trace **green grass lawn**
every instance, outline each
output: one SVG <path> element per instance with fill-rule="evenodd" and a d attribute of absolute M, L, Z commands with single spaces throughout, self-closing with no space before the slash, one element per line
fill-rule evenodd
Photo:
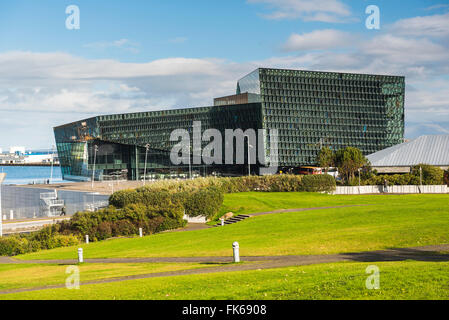
<path fill-rule="evenodd" d="M 274 192 L 248 192 L 242 193 L 226 194 L 223 205 L 220 211 L 222 213 L 232 212 L 235 214 L 247 214 L 259 212 L 273 211 L 279 209 L 302 208 L 321 207 L 342 205 L 363 204 L 375 204 L 384 201 L 385 196 L 381 195 L 347 195 L 343 196 L 339 195 L 332 195 L 317 193 L 309 193 L 287 192 L 280 193 Z"/>
<path fill-rule="evenodd" d="M 5 290 L 21 288 L 29 288 L 52 285 L 64 284 L 67 277 L 71 274 L 66 274 L 67 265 L 29 264 L 6 264 L 0 266 L 0 291 Z M 150 273 L 174 271 L 200 268 L 218 266 L 213 264 L 187 263 L 108 263 L 104 264 L 84 264 L 78 265 L 80 273 L 81 281 L 87 281 Z"/>
<path fill-rule="evenodd" d="M 370 206 L 306 211 L 290 213 L 280 213 L 250 218 L 242 222 L 229 226 L 186 232 L 166 233 L 140 238 L 111 240 L 83 245 L 85 258 L 132 257 L 207 256 L 232 256 L 231 243 L 237 240 L 240 244 L 241 255 L 281 255 L 304 254 L 324 254 L 383 249 L 393 247 L 403 247 L 449 243 L 449 195 L 385 195 L 341 196 L 311 193 L 253 193 L 229 194 L 225 196 L 224 209 L 238 213 L 247 213 L 288 208 L 299 208 L 359 204 L 375 204 Z M 38 252 L 20 256 L 17 259 L 75 259 L 77 255 L 77 247 L 70 247 Z"/>
<path fill-rule="evenodd" d="M 53 289 L 13 294 L 0 295 L 0 299 L 79 299 L 83 300 L 108 299 L 219 299 L 227 300 L 238 299 L 251 299 L 449 299 L 449 262 L 428 262 L 404 261 L 402 262 L 356 263 L 338 263 L 262 270 L 195 275 L 133 280 L 117 283 L 98 284 L 81 286 L 79 290 Z M 367 278 L 366 267 L 372 264 L 378 265 L 380 272 L 380 290 L 366 290 L 365 283 Z"/>

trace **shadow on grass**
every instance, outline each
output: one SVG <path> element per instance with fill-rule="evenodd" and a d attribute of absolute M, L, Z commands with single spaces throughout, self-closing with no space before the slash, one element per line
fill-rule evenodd
<path fill-rule="evenodd" d="M 391 248 L 391 249 L 379 251 L 368 252 L 350 253 L 342 254 L 345 258 L 352 261 L 363 262 L 388 261 L 401 261 L 410 260 L 432 262 L 440 262 L 449 261 L 449 253 L 442 253 L 440 250 L 436 249 L 436 251 L 418 249 L 416 248 Z"/>

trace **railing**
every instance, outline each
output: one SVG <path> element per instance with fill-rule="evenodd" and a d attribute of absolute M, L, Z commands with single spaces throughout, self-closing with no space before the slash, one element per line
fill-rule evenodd
<path fill-rule="evenodd" d="M 400 194 L 414 194 L 427 193 L 442 194 L 449 193 L 449 187 L 445 185 L 397 185 L 385 187 L 381 185 L 380 186 L 374 185 L 376 186 L 337 186 L 333 194 L 377 194 L 381 193 Z"/>
<path fill-rule="evenodd" d="M 57 196 L 55 192 L 50 192 L 52 193 L 41 193 L 40 195 L 40 199 L 44 200 L 47 199 L 56 199 Z"/>
<path fill-rule="evenodd" d="M 51 200 L 49 203 L 49 205 L 54 206 L 64 206 L 64 200 Z"/>

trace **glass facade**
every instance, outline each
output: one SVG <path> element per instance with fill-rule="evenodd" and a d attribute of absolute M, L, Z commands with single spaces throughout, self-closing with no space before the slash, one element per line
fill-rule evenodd
<path fill-rule="evenodd" d="M 291 70 L 271 69 L 258 69 L 262 104 L 263 128 L 279 128 L 279 162 L 281 166 L 314 165 L 321 146 L 328 146 L 335 150 L 349 146 L 357 147 L 366 155 L 403 142 L 404 132 L 404 108 L 405 78 L 400 76 L 391 76 Z M 239 80 L 243 82 L 251 82 L 252 80 Z M 248 78 L 255 79 L 251 73 Z"/>
<path fill-rule="evenodd" d="M 146 161 L 147 174 L 159 173 L 170 174 L 178 174 L 188 172 L 189 168 L 188 161 L 186 165 L 173 165 L 170 160 L 170 150 L 177 142 L 170 142 L 170 134 L 177 129 L 186 129 L 192 135 L 194 121 L 201 121 L 201 133 L 208 129 L 213 128 L 219 130 L 224 137 L 225 129 L 237 129 L 262 128 L 261 103 L 244 104 L 227 106 L 217 106 L 122 114 L 106 115 L 76 122 L 54 128 L 63 178 L 71 180 L 81 180 L 92 177 L 95 161 L 95 179 L 102 180 L 111 176 L 121 175 L 133 180 L 141 179 L 145 169 L 145 157 Z M 193 170 L 199 174 L 205 174 L 218 171 L 236 175 L 243 174 L 247 168 L 243 165 L 239 166 L 215 165 L 207 166 L 203 164 L 195 166 L 191 160 Z M 202 149 L 210 142 L 202 141 Z M 145 147 L 147 143 L 151 147 L 147 152 Z M 94 145 L 98 146 L 98 152 L 94 151 Z M 93 135 L 83 135 L 88 132 Z"/>
<path fill-rule="evenodd" d="M 217 129 L 224 135 L 224 129 L 279 129 L 279 167 L 294 167 L 316 164 L 316 158 L 321 147 L 328 146 L 335 150 L 348 146 L 358 147 L 366 155 L 403 142 L 404 130 L 404 107 L 405 77 L 376 75 L 259 68 L 238 81 L 236 96 L 219 98 L 215 106 L 99 116 L 54 128 L 63 177 L 68 178 L 88 178 L 92 176 L 95 157 L 95 176 L 97 180 L 112 175 L 126 175 L 128 179 L 141 179 L 147 157 L 147 172 L 184 172 L 189 169 L 185 165 L 175 166 L 170 162 L 169 153 L 175 142 L 170 142 L 170 133 L 176 129 L 186 129 L 191 135 L 193 121 L 201 121 L 202 131 L 211 128 Z M 246 174 L 245 166 L 213 165 L 208 168 L 197 165 L 194 169 L 198 172 L 210 173 L 211 171 L 236 174 Z M 265 156 L 269 155 L 270 135 L 265 137 Z M 93 145 L 98 145 L 98 152 L 94 152 Z M 150 148 L 147 154 L 145 147 L 148 143 Z M 223 101 L 232 101 L 227 105 L 223 105 Z M 210 142 L 202 142 L 203 147 Z"/>

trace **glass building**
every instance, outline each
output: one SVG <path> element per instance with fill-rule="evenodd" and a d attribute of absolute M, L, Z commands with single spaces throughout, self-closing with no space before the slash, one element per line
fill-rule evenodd
<path fill-rule="evenodd" d="M 142 179 L 145 170 L 150 179 L 157 175 L 179 176 L 191 171 L 201 175 L 215 173 L 219 174 L 240 175 L 249 173 L 246 165 L 205 164 L 195 165 L 190 161 L 185 165 L 173 165 L 170 160 L 170 150 L 176 142 L 170 142 L 170 133 L 176 129 L 185 129 L 191 134 L 193 121 L 201 121 L 202 131 L 212 128 L 217 129 L 224 134 L 225 129 L 266 129 L 268 133 L 264 137 L 264 155 L 269 156 L 270 129 L 278 129 L 278 170 L 287 170 L 306 165 L 315 165 L 318 152 L 325 145 L 335 150 L 349 146 L 357 147 L 366 155 L 403 142 L 404 130 L 404 111 L 405 77 L 396 76 L 258 68 L 238 81 L 236 94 L 214 99 L 215 106 L 99 116 L 54 128 L 55 136 L 63 177 L 69 180 L 89 180 L 92 176 L 99 180 L 117 176 L 134 180 Z M 259 164 L 255 163 L 250 172 L 258 174 Z M 203 147 L 210 142 L 201 142 Z"/>

